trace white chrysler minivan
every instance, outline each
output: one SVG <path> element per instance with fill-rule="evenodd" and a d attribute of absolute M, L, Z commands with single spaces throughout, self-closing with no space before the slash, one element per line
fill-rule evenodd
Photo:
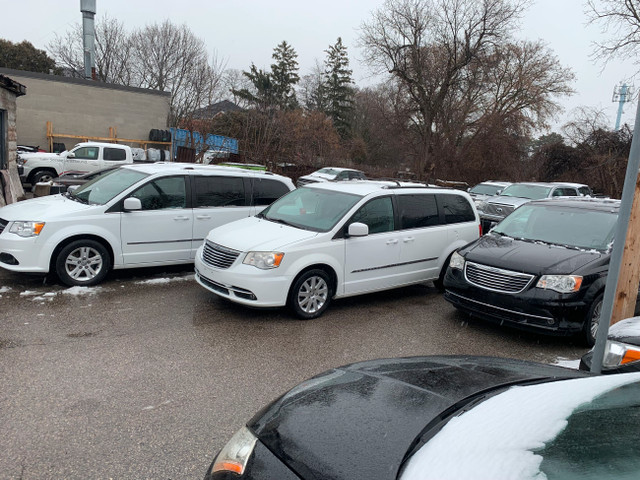
<path fill-rule="evenodd" d="M 87 286 L 101 282 L 110 269 L 155 266 L 193 262 L 195 252 L 211 229 L 229 222 L 255 215 L 276 199 L 295 188 L 290 178 L 282 176 L 230 167 L 201 166 L 181 163 L 136 164 L 112 170 L 68 193 L 31 199 L 0 208 L 0 267 L 17 272 L 47 273 L 54 270 L 62 282 L 68 285 Z"/>
<path fill-rule="evenodd" d="M 345 297 L 429 281 L 441 282 L 452 251 L 479 237 L 479 219 L 472 199 L 466 192 L 422 186 L 418 184 L 404 185 L 391 182 L 356 181 L 348 182 L 315 184 L 289 192 L 259 214 L 212 230 L 195 255 L 196 280 L 204 287 L 216 294 L 238 303 L 258 307 L 290 306 L 299 318 L 308 319 L 318 317 L 327 309 L 332 298 Z"/>

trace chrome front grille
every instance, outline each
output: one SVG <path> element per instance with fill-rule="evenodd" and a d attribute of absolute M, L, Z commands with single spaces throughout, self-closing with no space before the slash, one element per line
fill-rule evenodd
<path fill-rule="evenodd" d="M 502 293 L 507 293 L 512 294 L 519 293 L 529 286 L 534 277 L 533 275 L 496 268 L 471 262 L 466 262 L 465 267 L 465 278 L 471 284 L 484 289 Z"/>
<path fill-rule="evenodd" d="M 241 252 L 221 246 L 207 240 L 205 243 L 203 250 L 203 261 L 210 266 L 221 269 L 228 269 L 238 257 Z"/>
<path fill-rule="evenodd" d="M 483 210 L 485 214 L 494 216 L 505 217 L 514 211 L 516 209 L 510 205 L 501 204 L 487 203 Z"/>
<path fill-rule="evenodd" d="M 0 235 L 9 223 L 8 220 L 3 220 L 5 219 L 0 218 Z"/>

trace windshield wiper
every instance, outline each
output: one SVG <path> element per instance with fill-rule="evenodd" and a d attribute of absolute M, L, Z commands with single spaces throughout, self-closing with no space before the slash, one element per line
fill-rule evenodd
<path fill-rule="evenodd" d="M 66 192 L 64 193 L 65 197 L 83 204 L 89 204 L 89 202 L 88 201 L 69 192 Z"/>

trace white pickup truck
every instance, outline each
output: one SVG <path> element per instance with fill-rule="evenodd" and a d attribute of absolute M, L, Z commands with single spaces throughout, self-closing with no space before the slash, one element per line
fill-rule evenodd
<path fill-rule="evenodd" d="M 18 166 L 20 177 L 23 183 L 28 183 L 32 184 L 49 181 L 65 173 L 87 173 L 108 167 L 133 163 L 132 149 L 128 146 L 108 143 L 87 142 L 78 144 L 72 149 L 59 154 L 49 153 L 36 153 L 18 154 Z"/>

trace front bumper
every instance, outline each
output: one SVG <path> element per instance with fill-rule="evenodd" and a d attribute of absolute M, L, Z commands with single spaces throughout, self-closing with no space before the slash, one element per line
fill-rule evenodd
<path fill-rule="evenodd" d="M 196 281 L 203 287 L 215 294 L 241 304 L 256 307 L 276 307 L 285 306 L 287 302 L 288 292 L 293 279 L 286 275 L 278 275 L 277 269 L 262 270 L 252 266 L 242 264 L 243 254 L 227 269 L 219 269 L 211 267 L 202 260 L 202 246 L 196 251 L 195 264 Z"/>
<path fill-rule="evenodd" d="M 47 273 L 49 270 L 49 262 L 51 255 L 51 249 L 48 248 L 43 238 L 39 237 L 23 238 L 5 231 L 0 236 L 0 267 L 11 271 L 29 273 Z"/>
<path fill-rule="evenodd" d="M 590 304 L 586 301 L 584 291 L 573 294 L 561 294 L 554 291 L 530 287 L 518 294 L 506 294 L 491 291 L 474 286 L 467 282 L 462 271 L 449 268 L 445 277 L 444 284 L 446 289 L 444 298 L 457 308 L 476 317 L 499 324 L 505 324 L 522 329 L 552 335 L 570 335 L 578 333 L 582 330 Z"/>

